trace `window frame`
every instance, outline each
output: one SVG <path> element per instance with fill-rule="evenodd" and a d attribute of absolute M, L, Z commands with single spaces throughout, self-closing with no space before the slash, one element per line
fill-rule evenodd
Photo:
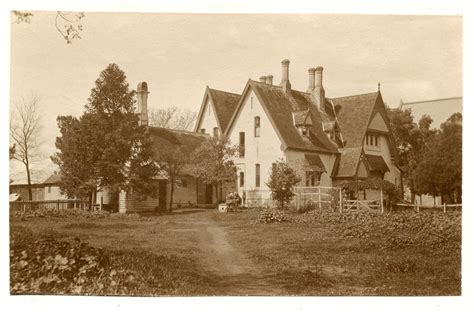
<path fill-rule="evenodd" d="M 239 132 L 239 158 L 244 158 L 245 156 L 245 132 Z"/>
<path fill-rule="evenodd" d="M 214 127 L 213 130 L 213 135 L 214 137 L 218 137 L 219 135 L 219 128 L 218 127 Z"/>
<path fill-rule="evenodd" d="M 260 164 L 256 164 L 255 167 L 255 187 L 258 188 L 260 187 L 260 185 L 261 171 L 260 173 L 261 168 Z"/>
<path fill-rule="evenodd" d="M 260 137 L 260 131 L 261 123 L 260 116 L 255 116 L 254 119 L 254 137 Z"/>
<path fill-rule="evenodd" d="M 239 187 L 244 187 L 245 185 L 245 173 L 242 171 L 240 171 L 239 174 Z"/>

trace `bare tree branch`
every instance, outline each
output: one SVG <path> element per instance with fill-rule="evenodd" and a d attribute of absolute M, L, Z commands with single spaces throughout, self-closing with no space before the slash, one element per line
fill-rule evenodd
<path fill-rule="evenodd" d="M 197 113 L 189 110 L 181 110 L 176 107 L 169 107 L 164 109 L 152 110 L 150 113 L 150 125 L 157 127 L 167 128 L 171 129 L 191 131 L 192 130 L 197 117 Z"/>

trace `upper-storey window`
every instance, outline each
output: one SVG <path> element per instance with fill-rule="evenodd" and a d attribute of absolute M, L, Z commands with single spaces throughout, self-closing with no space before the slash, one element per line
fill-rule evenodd
<path fill-rule="evenodd" d="M 367 134 L 365 138 L 365 145 L 374 146 L 379 146 L 379 140 L 377 135 L 369 134 Z"/>
<path fill-rule="evenodd" d="M 299 128 L 302 130 L 300 130 L 302 135 L 304 136 L 308 136 L 309 134 L 309 130 L 308 128 L 303 126 L 304 127 Z"/>
<path fill-rule="evenodd" d="M 200 129 L 200 132 L 204 134 L 205 132 L 206 134 L 206 130 L 207 129 L 204 128 Z"/>
<path fill-rule="evenodd" d="M 218 137 L 219 135 L 219 131 L 218 127 L 214 127 L 213 130 L 213 135 L 214 137 Z"/>
<path fill-rule="evenodd" d="M 239 135 L 239 157 L 243 158 L 245 155 L 245 132 L 240 132 Z"/>
<path fill-rule="evenodd" d="M 260 137 L 260 117 L 258 116 L 257 115 L 254 119 L 254 133 L 255 137 Z"/>

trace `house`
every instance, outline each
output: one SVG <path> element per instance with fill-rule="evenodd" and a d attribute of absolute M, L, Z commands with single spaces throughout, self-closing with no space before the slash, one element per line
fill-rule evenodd
<path fill-rule="evenodd" d="M 44 200 L 64 200 L 68 199 L 67 195 L 61 193 L 59 184 L 61 179 L 59 174 L 55 173 L 49 177 L 42 183 L 44 188 L 43 192 L 44 194 Z"/>
<path fill-rule="evenodd" d="M 137 99 L 139 119 L 140 124 L 146 125 L 153 142 L 154 150 L 165 149 L 181 148 L 182 153 L 189 155 L 209 137 L 207 134 L 148 126 L 147 104 L 148 100 L 148 87 L 146 82 L 140 82 L 137 88 Z M 192 166 L 185 165 L 174 188 L 173 201 L 173 208 L 186 207 L 213 207 L 217 200 L 216 194 L 213 193 L 213 188 L 203 183 L 198 179 L 192 176 Z M 130 191 L 129 192 L 121 191 L 118 198 L 120 212 L 128 212 L 167 211 L 170 200 L 171 187 L 166 172 L 161 172 L 156 178 L 156 186 L 158 190 L 156 196 L 141 196 Z M 104 203 L 108 204 L 110 200 L 110 194 L 105 191 L 98 193 L 98 198 L 104 197 Z"/>
<path fill-rule="evenodd" d="M 18 200 L 27 201 L 29 200 L 29 196 L 28 185 L 27 183 L 14 183 L 14 182 L 9 184 L 9 193 L 12 194 L 17 194 L 19 195 Z M 32 200 L 35 201 L 40 201 L 44 200 L 44 185 L 41 183 L 33 183 L 31 184 L 32 188 Z"/>
<path fill-rule="evenodd" d="M 439 128 L 441 124 L 447 120 L 451 115 L 458 112 L 462 114 L 462 105 L 463 97 L 452 97 L 448 98 L 418 101 L 414 102 L 404 102 L 401 99 L 399 107 L 402 110 L 410 109 L 416 123 L 419 121 L 423 115 L 429 115 L 433 119 L 433 123 L 431 125 L 432 128 Z"/>
<path fill-rule="evenodd" d="M 44 181 L 40 183 L 32 183 L 33 202 L 34 201 L 59 200 L 67 199 L 66 195 L 61 194 L 59 185 L 60 179 L 59 174 L 53 174 Z M 10 193 L 16 193 L 20 195 L 20 200 L 28 200 L 28 184 L 24 183 L 20 184 L 15 184 L 11 183 L 10 186 Z"/>
<path fill-rule="evenodd" d="M 223 135 L 228 137 L 232 143 L 240 146 L 240 153 L 234 160 L 238 168 L 236 188 L 241 195 L 244 191 L 249 204 L 261 205 L 270 199 L 270 192 L 266 184 L 272 164 L 278 159 L 284 159 L 294 168 L 302 179 L 300 186 L 337 186 L 344 182 L 373 177 L 381 178 L 401 187 L 401 173 L 397 165 L 397 155 L 393 135 L 390 129 L 386 110 L 380 90 L 372 93 L 335 98 L 326 97 L 323 81 L 323 67 L 308 69 L 308 88 L 304 91 L 294 90 L 289 78 L 289 60 L 282 60 L 282 78 L 279 85 L 273 84 L 273 75 L 262 76 L 258 81 L 249 79 L 240 95 L 207 87 L 203 99 L 195 128 L 195 133 L 207 133 L 214 136 Z"/>

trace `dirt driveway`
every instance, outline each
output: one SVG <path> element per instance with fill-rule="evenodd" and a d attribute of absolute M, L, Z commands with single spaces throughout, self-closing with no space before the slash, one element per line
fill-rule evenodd
<path fill-rule="evenodd" d="M 178 214 L 174 222 L 180 225 L 179 229 L 169 231 L 178 233 L 182 231 L 190 231 L 195 232 L 198 239 L 198 245 L 200 253 L 198 260 L 201 266 L 200 269 L 214 275 L 218 285 L 213 285 L 225 294 L 236 295 L 275 295 L 282 294 L 281 290 L 269 284 L 263 269 L 254 263 L 246 256 L 245 251 L 237 249 L 230 241 L 226 226 L 219 223 L 213 220 L 212 215 L 216 211 L 203 211 L 180 216 Z"/>

